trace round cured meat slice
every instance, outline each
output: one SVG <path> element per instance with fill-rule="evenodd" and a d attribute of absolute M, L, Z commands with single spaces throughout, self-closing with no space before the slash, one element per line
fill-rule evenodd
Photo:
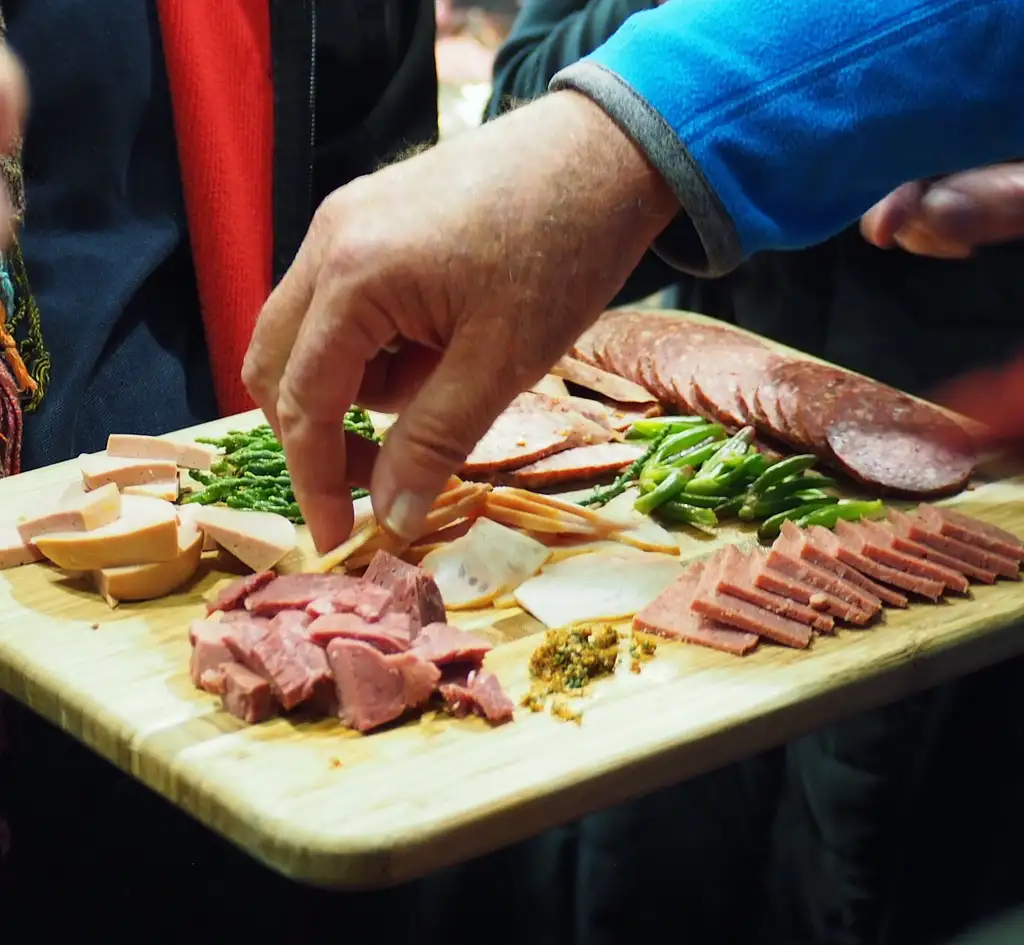
<path fill-rule="evenodd" d="M 609 342 L 605 344 L 602 359 L 606 364 L 608 370 L 635 383 L 639 383 L 639 363 L 642 352 L 646 346 L 646 338 L 653 330 L 653 321 L 639 320 L 631 320 L 621 331 L 611 336 Z"/>
<path fill-rule="evenodd" d="M 692 375 L 697 365 L 693 358 L 712 345 L 735 342 L 755 346 L 761 344 L 757 339 L 724 326 L 679 319 L 679 325 L 677 330 L 662 337 L 653 350 L 649 379 L 656 393 L 663 392 L 684 411 L 701 413 L 691 388 Z"/>
<path fill-rule="evenodd" d="M 810 450 L 810 445 L 798 423 L 798 406 L 802 394 L 793 376 L 806 361 L 801 359 L 786 361 L 768 368 L 763 388 L 759 389 L 758 395 L 766 415 L 772 417 L 772 424 L 778 428 L 773 431 L 780 440 L 798 449 Z"/>
<path fill-rule="evenodd" d="M 611 360 L 613 353 L 619 350 L 623 340 L 634 326 L 645 323 L 650 317 L 649 313 L 638 311 L 630 311 L 625 313 L 610 324 L 608 330 L 602 333 L 594 342 L 593 351 L 597 366 L 608 371 L 613 371 Z"/>
<path fill-rule="evenodd" d="M 796 403 L 796 416 L 795 425 L 812 451 L 826 457 L 830 452 L 827 432 L 832 413 L 832 407 L 836 399 L 847 392 L 858 392 L 865 397 L 870 397 L 875 390 L 880 387 L 879 383 L 826 364 L 804 360 L 792 369 L 789 376 L 799 393 Z"/>
<path fill-rule="evenodd" d="M 746 423 L 747 414 L 739 396 L 739 384 L 735 361 L 742 359 L 745 349 L 727 345 L 715 345 L 703 349 L 697 359 L 692 379 L 693 391 L 700 407 L 728 429 L 737 430 Z"/>
<path fill-rule="evenodd" d="M 726 425 L 737 428 L 747 425 L 754 419 L 751 407 L 757 387 L 769 366 L 778 360 L 778 356 L 765 347 L 749 345 L 736 346 L 730 343 L 707 349 L 693 377 L 694 392 L 703 405 Z"/>
<path fill-rule="evenodd" d="M 615 323 L 625 317 L 636 314 L 631 310 L 612 310 L 602 314 L 595 323 L 578 338 L 570 350 L 571 356 L 593 366 L 599 366 L 596 357 L 595 350 L 598 345 L 603 343 L 604 336 L 615 328 Z"/>
<path fill-rule="evenodd" d="M 870 393 L 859 385 L 852 386 L 837 395 L 832 403 L 827 438 L 836 463 L 851 477 L 877 490 L 917 497 L 931 497 L 953 493 L 965 487 L 973 472 L 976 460 L 969 441 L 961 426 L 937 409 L 879 383 Z"/>

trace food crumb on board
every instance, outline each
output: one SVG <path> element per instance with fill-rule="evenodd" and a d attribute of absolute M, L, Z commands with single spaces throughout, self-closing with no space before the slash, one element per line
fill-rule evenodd
<path fill-rule="evenodd" d="M 100 628 L 100 624 L 98 622 L 94 622 L 90 625 L 90 629 L 94 630 L 98 630 Z"/>
<path fill-rule="evenodd" d="M 630 641 L 630 672 L 637 674 L 641 672 L 641 664 L 654 656 L 657 645 L 654 639 L 648 635 L 633 630 Z"/>
<path fill-rule="evenodd" d="M 329 760 L 329 766 L 333 769 L 337 769 L 343 767 L 343 762 L 339 758 L 335 757 L 331 757 Z"/>
<path fill-rule="evenodd" d="M 583 623 L 547 631 L 544 639 L 531 656 L 529 665 L 532 687 L 519 704 L 533 712 L 543 711 L 549 696 L 557 696 L 551 703 L 551 715 L 561 720 L 581 723 L 582 714 L 570 707 L 565 698 L 584 695 L 587 685 L 594 680 L 613 674 L 619 662 L 622 636 L 612 625 L 601 623 Z M 631 672 L 639 672 L 641 662 L 652 657 L 656 647 L 654 641 L 645 635 L 636 634 L 630 637 Z"/>

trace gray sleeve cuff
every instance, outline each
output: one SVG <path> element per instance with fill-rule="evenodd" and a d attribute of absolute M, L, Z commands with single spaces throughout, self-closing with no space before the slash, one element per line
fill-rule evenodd
<path fill-rule="evenodd" d="M 680 270 L 696 276 L 713 277 L 728 274 L 744 260 L 737 231 L 725 208 L 682 142 L 664 119 L 640 96 L 616 75 L 595 63 L 580 61 L 558 72 L 549 85 L 549 91 L 573 90 L 584 94 L 602 108 L 638 146 L 670 185 L 684 210 L 655 241 L 653 248 L 666 262 Z"/>

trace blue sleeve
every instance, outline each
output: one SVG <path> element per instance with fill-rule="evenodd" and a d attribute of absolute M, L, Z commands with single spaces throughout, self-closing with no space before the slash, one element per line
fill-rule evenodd
<path fill-rule="evenodd" d="M 591 97 L 634 139 L 675 190 L 684 212 L 656 243 L 656 250 L 680 269 L 704 276 L 726 273 L 759 250 L 804 248 L 835 235 L 900 183 L 1024 156 L 1024 2 L 1017 0 L 671 0 L 654 10 L 634 15 L 602 48 L 553 77 L 551 89 L 574 89 Z"/>

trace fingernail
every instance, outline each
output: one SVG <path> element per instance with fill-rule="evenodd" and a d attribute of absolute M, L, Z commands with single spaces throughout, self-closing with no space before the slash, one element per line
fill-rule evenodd
<path fill-rule="evenodd" d="M 424 520 L 432 505 L 432 498 L 406 491 L 398 494 L 385 514 L 383 524 L 387 530 L 403 540 L 411 541 L 418 537 Z"/>

